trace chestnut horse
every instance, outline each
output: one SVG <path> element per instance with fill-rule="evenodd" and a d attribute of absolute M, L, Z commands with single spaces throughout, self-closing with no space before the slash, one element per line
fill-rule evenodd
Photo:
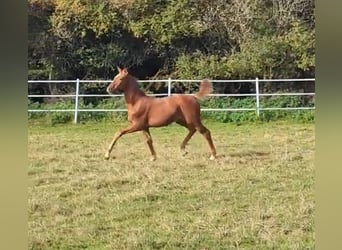
<path fill-rule="evenodd" d="M 147 96 L 138 86 L 137 79 L 129 74 L 126 68 L 122 69 L 118 67 L 119 72 L 107 88 L 107 92 L 111 94 L 118 90 L 123 91 L 128 112 L 128 120 L 130 124 L 128 127 L 118 131 L 111 142 L 105 155 L 105 159 L 109 159 L 110 154 L 115 144 L 119 138 L 125 134 L 141 131 L 145 137 L 148 146 L 152 156 L 151 161 L 156 160 L 156 153 L 154 149 L 149 127 L 157 127 L 166 126 L 174 122 L 182 126 L 186 127 L 189 131 L 180 147 L 183 154 L 186 154 L 185 150 L 185 146 L 196 131 L 202 134 L 208 142 L 211 154 L 210 159 L 216 159 L 216 151 L 212 140 L 210 131 L 202 124 L 200 116 L 200 106 L 197 100 L 204 97 L 212 92 L 212 84 L 206 80 L 202 80 L 199 91 L 195 96 L 187 95 L 173 95 L 168 97 L 158 98 Z"/>

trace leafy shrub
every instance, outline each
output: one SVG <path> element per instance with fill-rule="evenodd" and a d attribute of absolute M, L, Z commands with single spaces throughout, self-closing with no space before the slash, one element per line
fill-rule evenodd
<path fill-rule="evenodd" d="M 53 125 L 57 124 L 70 122 L 73 118 L 74 114 L 72 111 L 62 111 L 58 112 L 48 112 L 46 115 L 50 124 Z M 64 100 L 54 103 L 44 104 L 43 108 L 48 110 L 51 109 L 59 109 L 63 110 L 70 109 L 68 110 L 74 109 L 74 103 L 70 100 Z"/>
<path fill-rule="evenodd" d="M 32 119 L 44 117 L 46 115 L 42 112 L 28 112 L 28 119 Z M 32 109 L 33 110 L 38 109 L 42 109 L 41 104 L 37 102 L 31 102 L 29 99 L 28 104 L 28 109 Z"/>
<path fill-rule="evenodd" d="M 244 97 L 240 98 L 232 97 L 209 97 L 201 101 L 201 108 L 225 108 L 229 109 L 248 108 L 252 111 L 202 111 L 202 118 L 227 123 L 232 123 L 239 124 L 249 122 L 283 120 L 285 119 L 304 122 L 314 122 L 314 110 L 260 110 L 260 116 L 256 115 L 256 102 L 255 97 Z M 314 99 L 308 100 L 301 96 L 272 96 L 270 97 L 261 97 L 260 102 L 261 108 L 276 107 L 280 108 L 293 107 L 314 107 Z M 78 117 L 80 122 L 110 120 L 121 121 L 127 119 L 127 112 L 89 112 L 79 111 Z M 70 112 L 29 113 L 29 119 L 34 119 L 40 117 L 46 117 L 51 125 L 73 121 L 74 115 L 74 111 Z M 124 98 L 116 99 L 104 99 L 96 105 L 91 104 L 85 105 L 81 100 L 79 104 L 79 109 L 125 109 Z M 65 101 L 52 104 L 45 104 L 29 103 L 29 108 L 42 109 L 74 109 L 74 105 L 73 101 Z"/>
<path fill-rule="evenodd" d="M 73 113 L 67 112 L 53 112 L 48 115 L 50 124 L 53 125 L 62 123 L 66 123 L 71 121 L 73 116 Z"/>
<path fill-rule="evenodd" d="M 92 111 L 78 111 L 78 119 L 80 122 L 85 121 L 100 121 L 105 119 L 118 120 L 126 119 L 127 115 L 125 112 Z M 57 112 L 29 112 L 28 117 L 30 119 L 45 117 L 50 124 L 53 125 L 61 123 L 65 123 L 73 121 L 74 117 L 74 111 L 61 111 Z M 81 99 L 80 99 L 78 108 L 83 110 L 90 109 L 125 109 L 125 104 L 122 98 L 117 100 L 109 99 L 104 99 L 96 105 L 91 104 L 85 105 Z M 61 110 L 72 110 L 75 108 L 75 104 L 73 100 L 62 100 L 57 102 L 45 104 L 33 103 L 28 104 L 29 109 L 39 109 L 54 110 L 52 109 Z"/>

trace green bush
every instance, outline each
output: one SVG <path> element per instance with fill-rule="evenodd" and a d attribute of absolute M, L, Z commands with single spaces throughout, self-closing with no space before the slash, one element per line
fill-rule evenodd
<path fill-rule="evenodd" d="M 74 111 L 60 111 L 58 112 L 29 112 L 28 119 L 45 118 L 48 123 L 52 125 L 70 122 L 74 120 Z M 121 120 L 126 119 L 127 115 L 126 112 L 121 112 L 95 111 L 78 111 L 78 122 L 91 121 L 99 121 L 107 119 L 116 120 Z M 119 109 L 117 108 L 124 109 L 126 104 L 122 98 L 116 100 L 111 98 L 102 100 L 95 105 L 91 104 L 85 105 L 81 99 L 79 103 L 78 109 Z M 28 109 L 42 109 L 51 110 L 55 109 L 66 110 L 66 109 L 73 110 L 75 106 L 74 100 L 60 100 L 53 103 L 43 104 L 28 102 Z"/>
<path fill-rule="evenodd" d="M 260 102 L 260 106 L 263 108 L 277 107 L 280 108 L 287 108 L 310 107 L 314 107 L 314 101 L 312 98 L 308 100 L 301 96 L 273 96 L 261 98 Z M 264 121 L 287 119 L 299 121 L 309 122 L 314 121 L 314 110 L 262 110 L 260 113 L 260 119 Z"/>
<path fill-rule="evenodd" d="M 232 97 L 210 97 L 201 101 L 200 100 L 201 108 L 227 108 L 231 109 L 246 108 L 253 109 L 250 111 L 202 111 L 201 116 L 206 119 L 227 123 L 233 123 L 238 124 L 250 122 L 262 121 L 289 120 L 305 122 L 314 122 L 314 110 L 260 110 L 260 116 L 256 115 L 256 102 L 255 97 L 244 97 L 240 98 Z M 307 100 L 301 96 L 271 96 L 260 98 L 260 108 L 276 107 L 280 108 L 293 107 L 314 107 L 314 99 Z M 79 122 L 108 120 L 122 121 L 127 119 L 127 112 L 89 112 L 79 111 L 78 117 Z M 45 117 L 50 124 L 54 125 L 60 123 L 65 123 L 73 121 L 74 117 L 74 111 L 68 112 L 53 112 L 29 113 L 28 118 L 31 119 Z M 85 105 L 81 100 L 79 104 L 79 109 L 125 109 L 124 98 L 116 99 L 111 98 L 102 100 L 95 105 L 91 104 Z M 74 109 L 74 102 L 65 100 L 51 104 L 47 104 L 29 103 L 29 109 Z"/>
<path fill-rule="evenodd" d="M 239 98 L 231 98 L 225 97 L 223 98 L 211 97 L 201 102 L 201 108 L 229 108 L 233 109 L 242 108 L 255 108 L 255 98 L 251 97 Z M 257 121 L 257 117 L 255 111 L 217 111 L 213 112 L 209 111 L 202 112 L 202 117 L 207 119 L 211 119 L 216 121 L 236 123 Z"/>
<path fill-rule="evenodd" d="M 51 114 L 50 112 L 48 116 L 50 124 L 53 125 L 62 123 L 66 123 L 71 121 L 73 117 L 73 113 L 67 112 L 52 112 Z"/>
<path fill-rule="evenodd" d="M 61 111 L 59 112 L 50 112 L 46 113 L 46 115 L 50 124 L 53 125 L 62 123 L 66 123 L 72 121 L 74 114 L 72 111 Z M 51 103 L 44 105 L 42 105 L 42 108 L 47 109 L 62 109 L 60 110 L 67 109 L 72 109 L 74 108 L 74 104 L 72 101 L 68 100 L 64 100 L 56 103 Z"/>
<path fill-rule="evenodd" d="M 45 116 L 46 115 L 42 112 L 28 112 L 28 119 L 35 119 L 40 118 Z M 41 106 L 41 104 L 37 102 L 34 102 L 28 101 L 28 109 L 33 109 L 31 110 L 40 109 L 44 109 Z"/>

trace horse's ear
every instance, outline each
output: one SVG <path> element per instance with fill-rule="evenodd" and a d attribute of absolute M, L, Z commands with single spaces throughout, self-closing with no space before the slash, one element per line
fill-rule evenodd
<path fill-rule="evenodd" d="M 126 67 L 124 69 L 123 67 L 123 72 L 126 73 L 128 73 L 128 71 Z"/>
<path fill-rule="evenodd" d="M 119 66 L 118 67 L 117 65 L 117 69 L 120 74 L 122 70 Z"/>

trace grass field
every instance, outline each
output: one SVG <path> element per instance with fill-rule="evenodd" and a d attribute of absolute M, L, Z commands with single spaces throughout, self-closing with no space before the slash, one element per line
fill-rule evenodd
<path fill-rule="evenodd" d="M 219 156 L 217 160 L 210 162 L 207 145 L 203 137 L 196 133 L 187 147 L 189 154 L 181 156 L 179 146 L 186 134 L 186 130 L 176 125 L 151 130 L 158 158 L 154 163 L 149 161 L 150 155 L 142 133 L 136 133 L 122 137 L 114 149 L 110 161 L 103 160 L 104 153 L 116 130 L 127 123 L 100 122 L 75 125 L 71 124 L 52 126 L 37 124 L 29 124 L 28 153 L 29 203 L 29 249 L 314 249 L 314 153 L 315 147 L 314 124 L 301 124 L 281 122 L 243 125 L 239 126 L 221 123 L 205 122 L 212 134 Z"/>

